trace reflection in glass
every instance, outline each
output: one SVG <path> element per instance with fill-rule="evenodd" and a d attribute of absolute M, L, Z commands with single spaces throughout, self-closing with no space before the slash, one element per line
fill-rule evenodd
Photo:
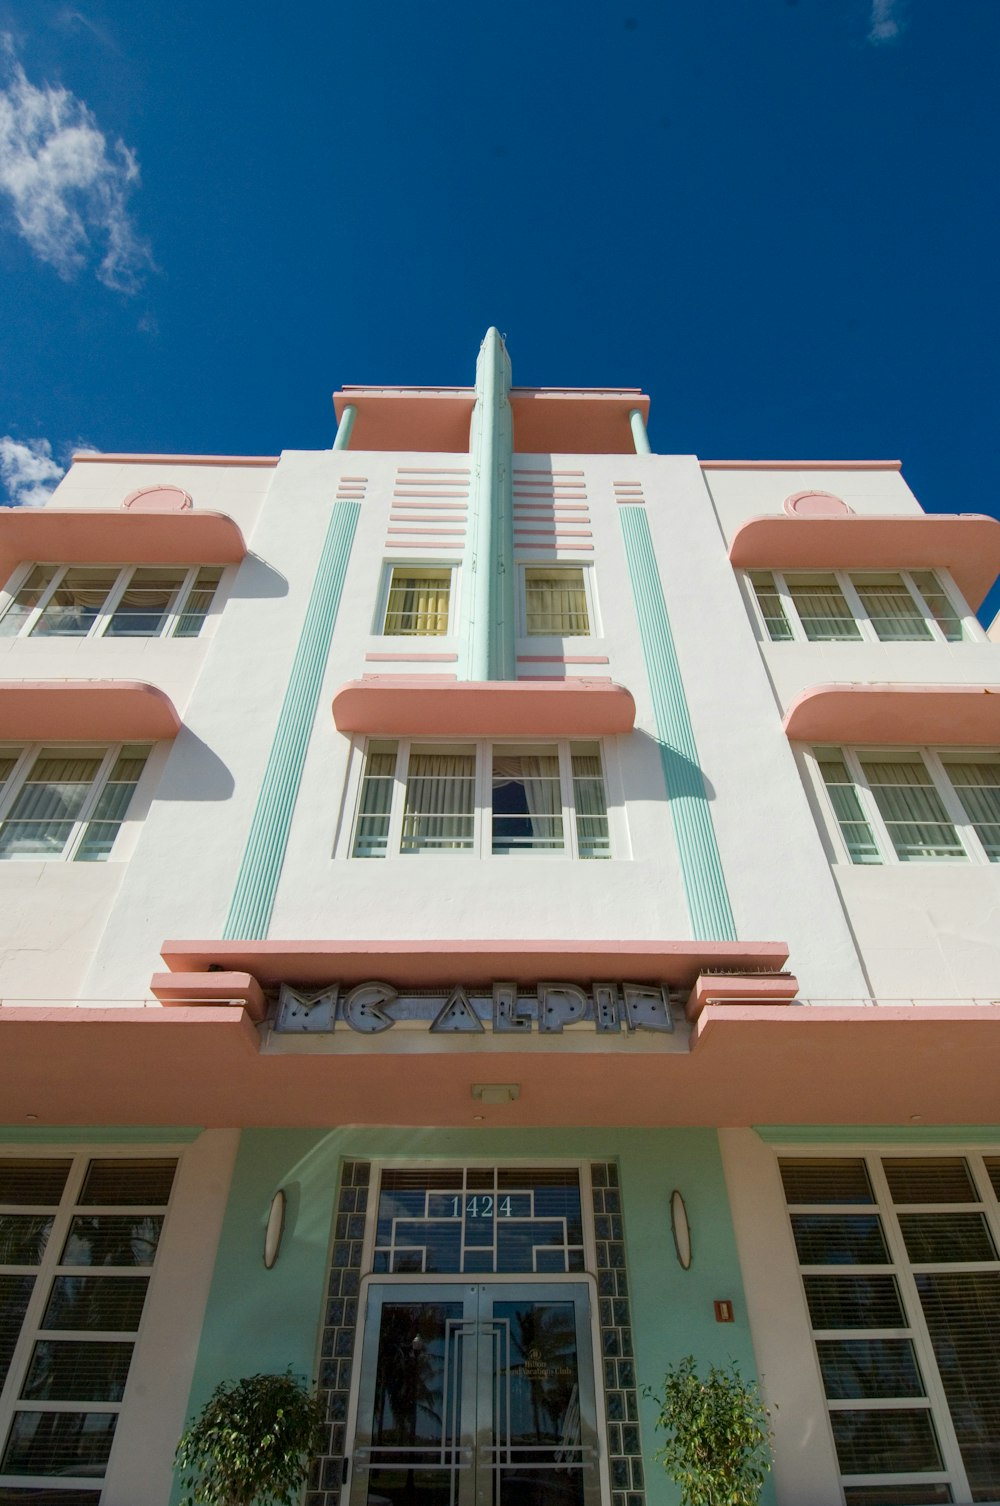
<path fill-rule="evenodd" d="M 372 1431 L 372 1468 L 369 1479 L 369 1501 L 404 1506 L 448 1506 L 454 1485 L 452 1471 L 441 1465 L 457 1466 L 462 1357 L 459 1335 L 463 1313 L 463 1303 L 387 1303 L 382 1307 L 376 1366 Z"/>
<path fill-rule="evenodd" d="M 574 1303 L 568 1302 L 534 1301 L 496 1301 L 492 1307 L 499 1353 L 497 1397 L 500 1500 L 532 1506 L 583 1506 L 583 1481 L 579 1375 Z"/>

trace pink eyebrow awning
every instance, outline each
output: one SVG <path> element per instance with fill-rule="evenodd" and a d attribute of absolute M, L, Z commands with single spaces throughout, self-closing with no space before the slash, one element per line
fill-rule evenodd
<path fill-rule="evenodd" d="M 776 514 L 748 519 L 735 533 L 728 553 L 733 566 L 743 569 L 948 569 L 971 607 L 977 610 L 1000 572 L 1000 520 L 977 514 L 948 515 L 791 517 Z"/>
<path fill-rule="evenodd" d="M 814 742 L 917 745 L 936 744 L 955 746 L 1000 746 L 1000 685 L 829 684 L 813 687 L 799 695 L 787 710 L 782 727 L 790 740 Z"/>
<path fill-rule="evenodd" d="M 402 736 L 602 736 L 629 733 L 635 724 L 635 704 L 630 692 L 620 685 L 577 678 L 553 684 L 514 681 L 472 682 L 443 681 L 429 676 L 386 676 L 346 683 L 333 699 L 334 723 L 341 732 Z"/>
<path fill-rule="evenodd" d="M 0 737 L 6 740 L 41 741 L 156 741 L 173 739 L 181 729 L 181 719 L 171 699 L 161 690 L 146 682 L 53 680 L 41 681 L 0 682 Z"/>
<path fill-rule="evenodd" d="M 35 509 L 0 507 L 0 585 L 7 580 L 17 565 L 26 561 L 61 563 L 215 565 L 239 563 L 248 551 L 241 531 L 234 519 L 223 513 L 192 511 L 135 512 L 122 509 L 44 508 Z"/>

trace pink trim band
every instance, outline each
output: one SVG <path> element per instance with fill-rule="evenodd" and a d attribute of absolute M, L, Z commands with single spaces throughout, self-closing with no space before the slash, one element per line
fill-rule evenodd
<path fill-rule="evenodd" d="M 517 655 L 517 663 L 533 663 L 540 664 L 545 663 L 568 664 L 609 664 L 608 656 L 533 655 Z"/>
<path fill-rule="evenodd" d="M 435 683 L 429 678 L 384 677 L 347 683 L 337 691 L 333 701 L 334 723 L 341 732 L 393 735 L 492 736 L 498 735 L 597 736 L 622 734 L 633 730 L 636 708 L 631 694 L 623 686 L 580 678 L 551 685 L 534 685 L 516 681 Z"/>
<path fill-rule="evenodd" d="M 742 470 L 746 469 L 784 471 L 812 470 L 857 471 L 901 470 L 902 460 L 804 460 L 800 461 L 780 460 L 700 460 L 701 469 L 730 470 Z"/>
<path fill-rule="evenodd" d="M 0 726 L 6 739 L 30 741 L 154 741 L 174 739 L 181 727 L 181 718 L 169 697 L 161 689 L 143 682 L 117 681 L 77 681 L 65 680 L 0 682 Z"/>
<path fill-rule="evenodd" d="M 275 467 L 281 457 L 173 454 L 108 453 L 76 452 L 71 456 L 73 464 L 86 463 L 128 463 L 212 466 Z"/>
<path fill-rule="evenodd" d="M 1000 746 L 1000 685 L 829 684 L 811 688 L 800 695 L 787 710 L 782 727 L 789 739 L 814 742 L 915 745 L 939 744 L 949 746 Z"/>
<path fill-rule="evenodd" d="M 365 662 L 429 662 L 440 663 L 457 661 L 458 655 L 454 653 L 406 653 L 366 652 L 365 657 Z"/>
<path fill-rule="evenodd" d="M 238 1004 L 247 1011 L 251 1019 L 261 1022 L 266 1014 L 266 1001 L 261 987 L 249 973 L 237 971 L 222 971 L 209 973 L 193 973 L 167 972 L 153 974 L 150 985 L 150 992 L 165 1006 L 210 1007 L 228 1004 Z"/>

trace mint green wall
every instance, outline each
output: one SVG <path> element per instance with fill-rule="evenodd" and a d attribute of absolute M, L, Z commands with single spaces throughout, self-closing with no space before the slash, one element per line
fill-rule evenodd
<path fill-rule="evenodd" d="M 667 1364 L 691 1352 L 702 1362 L 737 1360 L 746 1376 L 756 1374 L 717 1138 L 713 1130 L 457 1130 L 361 1129 L 354 1127 L 330 1131 L 244 1130 L 227 1209 L 188 1410 L 194 1413 L 220 1380 L 291 1365 L 295 1372 L 312 1376 L 324 1295 L 333 1208 L 340 1158 L 473 1159 L 618 1159 L 623 1188 L 638 1381 L 657 1389 Z M 285 1236 L 277 1266 L 268 1273 L 261 1262 L 264 1227 L 272 1196 L 283 1185 L 289 1198 Z M 651 1457 L 657 1443 L 652 1424 L 655 1407 L 642 1403 L 648 1498 L 652 1506 L 673 1506 L 679 1497 Z M 670 1232 L 669 1197 L 675 1186 L 684 1194 L 692 1230 L 693 1262 L 687 1273 L 677 1263 Z M 713 1301 L 731 1299 L 737 1320 L 729 1326 L 715 1323 Z"/>

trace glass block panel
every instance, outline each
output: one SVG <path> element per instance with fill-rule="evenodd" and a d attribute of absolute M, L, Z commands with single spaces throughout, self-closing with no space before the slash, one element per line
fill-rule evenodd
<path fill-rule="evenodd" d="M 787 1202 L 791 1204 L 873 1204 L 875 1200 L 864 1161 L 859 1158 L 816 1159 L 796 1158 L 782 1160 L 779 1164 Z"/>
<path fill-rule="evenodd" d="M 60 1263 L 64 1265 L 128 1267 L 153 1265 L 163 1222 L 163 1215 L 143 1215 L 136 1217 L 107 1215 L 79 1216 L 73 1218 Z"/>
<path fill-rule="evenodd" d="M 122 1399 L 134 1345 L 126 1342 L 42 1341 L 35 1344 L 27 1376 L 21 1391 L 22 1398 L 30 1400 L 65 1401 L 117 1402 Z"/>
<path fill-rule="evenodd" d="M 974 1500 L 985 1501 L 1000 1498 L 1000 1270 L 985 1272 L 947 1272 L 915 1275 L 915 1280 Z"/>
<path fill-rule="evenodd" d="M 962 1203 L 980 1201 L 964 1157 L 904 1158 L 887 1158 L 883 1159 L 882 1165 L 893 1200 L 897 1204 Z"/>
<path fill-rule="evenodd" d="M 71 1164 L 70 1160 L 40 1159 L 5 1159 L 0 1160 L 0 1204 L 36 1207 L 57 1206 L 61 1198 Z"/>
<path fill-rule="evenodd" d="M 793 1214 L 791 1220 L 799 1260 L 802 1265 L 889 1264 L 889 1259 L 882 1231 L 881 1220 L 877 1215 L 813 1214 Z"/>
<path fill-rule="evenodd" d="M 95 1159 L 90 1164 L 78 1204 L 93 1206 L 164 1206 L 168 1201 L 177 1164 L 175 1159 L 133 1159 Z"/>
<path fill-rule="evenodd" d="M 54 1281 L 42 1325 L 43 1330 L 85 1330 L 130 1333 L 138 1329 L 148 1284 L 147 1277 L 58 1276 Z"/>
<path fill-rule="evenodd" d="M 0 1265 L 37 1265 L 42 1258 L 53 1221 L 50 1216 L 34 1215 L 0 1214 Z"/>
<path fill-rule="evenodd" d="M 900 1473 L 942 1469 L 942 1461 L 930 1412 L 926 1409 L 832 1411 L 830 1416 L 840 1466 L 843 1474 Z"/>
<path fill-rule="evenodd" d="M 102 1475 L 110 1453 L 117 1419 L 117 1413 L 59 1412 L 20 1411 L 15 1413 L 0 1468 L 6 1473 L 38 1475 Z"/>
<path fill-rule="evenodd" d="M 807 1301 L 813 1328 L 819 1330 L 866 1328 L 901 1328 L 906 1326 L 896 1280 L 892 1275 L 852 1276 L 807 1276 L 803 1278 Z"/>
<path fill-rule="evenodd" d="M 912 1343 L 909 1339 L 818 1340 L 817 1349 L 827 1397 L 832 1400 L 908 1397 L 921 1397 L 925 1394 Z"/>
<path fill-rule="evenodd" d="M 0 1275 L 0 1387 L 2 1387 L 19 1337 L 24 1316 L 34 1285 L 35 1277 L 27 1275 Z"/>
<path fill-rule="evenodd" d="M 996 1253 L 984 1215 L 980 1213 L 958 1214 L 900 1214 L 899 1221 L 909 1259 L 916 1264 L 996 1260 Z"/>

